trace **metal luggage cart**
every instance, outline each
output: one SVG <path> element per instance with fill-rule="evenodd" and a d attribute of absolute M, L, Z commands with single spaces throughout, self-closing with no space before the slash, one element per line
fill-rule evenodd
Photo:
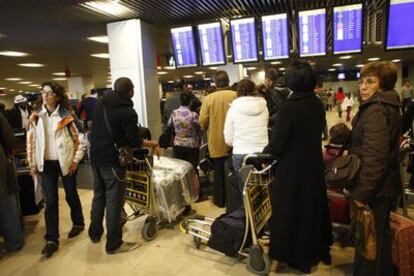
<path fill-rule="evenodd" d="M 149 151 L 146 149 L 141 149 L 139 150 L 134 150 L 134 162 L 127 169 L 125 180 L 126 186 L 126 190 L 125 201 L 132 210 L 132 214 L 127 214 L 125 210 L 122 216 L 123 224 L 130 220 L 133 220 L 144 215 L 148 215 L 145 221 L 141 234 L 144 240 L 149 241 L 155 239 L 158 233 L 158 223 L 159 221 L 155 206 L 155 192 L 154 187 L 151 181 L 152 169 L 152 157 L 148 156 Z"/>
<path fill-rule="evenodd" d="M 247 257 L 247 266 L 250 271 L 256 274 L 263 275 L 268 274 L 270 267 L 270 259 L 268 255 L 264 253 L 262 246 L 258 243 L 259 237 L 263 239 L 268 239 L 268 233 L 264 233 L 263 228 L 269 220 L 271 216 L 270 187 L 268 186 L 272 183 L 273 174 L 272 170 L 276 162 L 270 155 L 264 154 L 249 154 L 244 159 L 241 171 L 242 179 L 244 179 L 243 198 L 244 207 L 246 214 L 246 227 L 243 242 L 237 254 L 242 257 Z M 207 243 L 211 235 L 211 226 L 214 222 L 214 218 L 202 217 L 192 218 L 183 221 L 181 229 L 192 236 L 198 250 L 203 243 Z M 251 233 L 252 244 L 248 247 L 247 241 Z M 263 169 L 262 164 L 268 164 Z"/>

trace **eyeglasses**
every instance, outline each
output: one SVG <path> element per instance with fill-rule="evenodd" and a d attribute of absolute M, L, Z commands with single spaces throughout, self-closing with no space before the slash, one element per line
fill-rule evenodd
<path fill-rule="evenodd" d="M 43 90 L 39 92 L 43 95 L 42 96 L 48 95 L 46 96 L 56 96 L 56 93 L 55 93 L 51 91 L 45 91 Z"/>

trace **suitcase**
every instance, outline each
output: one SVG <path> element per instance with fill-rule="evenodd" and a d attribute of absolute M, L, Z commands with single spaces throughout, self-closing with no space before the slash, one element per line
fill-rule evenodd
<path fill-rule="evenodd" d="M 338 191 L 334 189 L 328 189 L 328 199 L 329 207 L 331 222 L 340 224 L 349 225 L 350 225 L 350 203 L 348 199 L 345 195 Z"/>
<path fill-rule="evenodd" d="M 39 213 L 41 209 L 42 205 L 42 203 L 41 202 L 38 206 L 36 203 L 35 198 L 35 188 L 33 179 L 29 173 L 25 174 L 19 174 L 17 178 L 18 178 L 18 182 L 20 186 L 19 198 L 21 211 L 23 216 L 34 215 Z"/>
<path fill-rule="evenodd" d="M 229 213 L 243 206 L 242 195 L 239 189 L 237 178 L 237 177 L 235 173 L 232 168 L 229 173 L 227 178 L 226 189 L 226 212 Z"/>
<path fill-rule="evenodd" d="M 400 276 L 409 276 L 414 275 L 414 221 L 410 219 L 404 217 L 392 212 L 390 215 L 390 222 L 392 237 L 392 254 L 393 262 L 398 268 Z"/>

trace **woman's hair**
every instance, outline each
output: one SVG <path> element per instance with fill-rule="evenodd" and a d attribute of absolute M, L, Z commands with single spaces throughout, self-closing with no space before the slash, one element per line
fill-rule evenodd
<path fill-rule="evenodd" d="M 341 87 L 340 87 L 337 89 L 339 90 L 337 91 L 342 93 L 343 92 L 343 88 Z"/>
<path fill-rule="evenodd" d="M 238 97 L 247 96 L 252 96 L 256 94 L 256 88 L 255 84 L 251 80 L 245 79 L 244 79 L 240 81 L 237 87 L 237 91 Z"/>
<path fill-rule="evenodd" d="M 277 69 L 276 69 L 272 67 L 271 67 L 267 69 L 265 73 L 265 78 L 270 80 L 272 83 L 272 85 L 274 85 L 278 77 L 278 73 Z"/>
<path fill-rule="evenodd" d="M 180 97 L 180 104 L 183 106 L 189 106 L 191 102 L 192 98 L 189 92 L 181 92 Z"/>
<path fill-rule="evenodd" d="M 316 85 L 316 77 L 314 71 L 311 66 L 308 62 L 300 61 L 294 61 L 287 70 L 285 78 L 287 87 L 295 93 L 313 93 Z"/>
<path fill-rule="evenodd" d="M 397 80 L 397 69 L 394 63 L 385 61 L 381 61 L 379 62 L 371 62 L 367 64 L 362 68 L 360 76 L 361 78 L 373 76 L 378 77 L 380 84 L 380 89 L 384 91 L 394 89 L 395 84 Z"/>
<path fill-rule="evenodd" d="M 42 90 L 45 86 L 49 86 L 52 90 L 55 95 L 56 95 L 57 99 L 57 104 L 67 109 L 67 110 L 71 110 L 72 108 L 70 104 L 69 103 L 68 97 L 63 86 L 55 82 L 45 82 L 40 86 L 42 86 Z"/>
<path fill-rule="evenodd" d="M 339 145 L 344 145 L 346 142 L 351 132 L 351 131 L 345 123 L 340 123 L 336 124 L 330 128 L 329 133 L 330 138 L 329 143 Z"/>

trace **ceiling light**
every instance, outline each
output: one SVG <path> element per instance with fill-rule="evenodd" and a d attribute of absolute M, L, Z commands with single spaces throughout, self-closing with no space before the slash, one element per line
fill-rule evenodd
<path fill-rule="evenodd" d="M 110 42 L 109 41 L 108 36 L 94 36 L 90 37 L 87 37 L 87 39 L 93 41 L 106 44 Z"/>
<path fill-rule="evenodd" d="M 33 87 L 39 87 L 41 85 L 37 84 L 31 84 L 28 86 Z"/>
<path fill-rule="evenodd" d="M 343 65 L 344 64 L 337 63 L 335 64 L 334 64 L 331 66 L 338 67 L 339 67 Z"/>
<path fill-rule="evenodd" d="M 365 66 L 364 64 L 360 64 L 356 65 L 356 67 L 361 68 Z"/>
<path fill-rule="evenodd" d="M 283 71 L 287 69 L 284 67 L 279 68 L 280 71 Z"/>
<path fill-rule="evenodd" d="M 17 91 L 20 93 L 21 93 L 24 91 L 22 90 Z"/>
<path fill-rule="evenodd" d="M 66 75 L 65 72 L 56 72 L 51 74 L 54 74 L 52 75 L 59 76 L 65 76 Z"/>
<path fill-rule="evenodd" d="M 219 68 L 217 67 L 209 67 L 209 69 L 213 70 L 217 70 Z"/>
<path fill-rule="evenodd" d="M 258 68 L 254 67 L 248 67 L 245 69 L 250 70 L 256 70 Z"/>
<path fill-rule="evenodd" d="M 273 65 L 278 65 L 282 63 L 279 61 L 274 61 L 270 63 Z"/>
<path fill-rule="evenodd" d="M 195 76 L 191 75 L 183 75 L 183 78 L 192 78 Z"/>
<path fill-rule="evenodd" d="M 10 89 L 11 92 L 14 92 L 16 90 L 14 89 Z"/>
<path fill-rule="evenodd" d="M 401 59 L 396 59 L 392 60 L 392 62 L 396 63 L 401 62 Z"/>
<path fill-rule="evenodd" d="M 4 87 L 0 87 L 0 90 L 6 90 L 8 88 Z"/>
<path fill-rule="evenodd" d="M 0 51 L 0 55 L 14 57 L 21 57 L 29 55 L 29 54 L 23 52 L 11 51 L 2 51 L 1 53 Z"/>
<path fill-rule="evenodd" d="M 91 54 L 91 56 L 104 59 L 109 59 L 109 54 L 107 53 L 97 53 L 95 54 Z"/>
<path fill-rule="evenodd" d="M 339 59 L 348 60 L 346 59 L 350 59 L 353 57 L 350 55 L 346 55 L 348 56 L 343 56 L 339 57 Z"/>
<path fill-rule="evenodd" d="M 171 80 L 166 83 L 175 83 L 173 82 L 175 81 Z"/>
<path fill-rule="evenodd" d="M 42 67 L 46 66 L 44 64 L 36 63 L 20 63 L 22 64 L 18 64 L 18 66 L 26 67 L 30 67 L 35 68 Z"/>
<path fill-rule="evenodd" d="M 197 75 L 202 75 L 206 72 L 202 71 L 195 71 L 194 74 Z"/>
<path fill-rule="evenodd" d="M 15 77 L 11 78 L 7 78 L 4 80 L 9 81 L 20 81 L 23 79 L 19 78 L 13 78 Z"/>
<path fill-rule="evenodd" d="M 164 69 L 169 70 L 175 70 L 176 69 L 175 66 L 165 66 Z"/>
<path fill-rule="evenodd" d="M 372 57 L 374 58 L 369 58 L 368 61 L 377 61 L 381 59 L 378 57 Z"/>
<path fill-rule="evenodd" d="M 212 79 L 208 77 L 205 78 L 203 78 L 203 80 L 210 81 Z"/>
<path fill-rule="evenodd" d="M 59 77 L 57 78 L 53 78 L 53 80 L 58 81 L 63 81 L 67 80 L 67 78 L 63 78 Z"/>
<path fill-rule="evenodd" d="M 232 55 L 227 55 L 227 58 L 232 58 Z"/>
<path fill-rule="evenodd" d="M 165 75 L 169 73 L 165 71 L 164 71 L 160 71 L 156 73 L 159 75 Z"/>
<path fill-rule="evenodd" d="M 157 66 L 157 70 L 161 70 L 163 68 L 161 66 Z M 108 74 L 110 74 L 109 72 Z"/>
<path fill-rule="evenodd" d="M 331 68 L 327 70 L 331 72 L 336 71 L 336 69 L 335 68 Z"/>
<path fill-rule="evenodd" d="M 117 16 L 123 16 L 129 13 L 132 13 L 131 9 L 128 8 L 119 3 L 119 1 L 107 1 L 103 2 L 99 1 L 91 1 L 81 4 L 81 5 L 87 8 L 96 12 Z"/>
<path fill-rule="evenodd" d="M 21 84 L 32 84 L 32 82 L 30 81 L 21 81 L 17 83 Z"/>

